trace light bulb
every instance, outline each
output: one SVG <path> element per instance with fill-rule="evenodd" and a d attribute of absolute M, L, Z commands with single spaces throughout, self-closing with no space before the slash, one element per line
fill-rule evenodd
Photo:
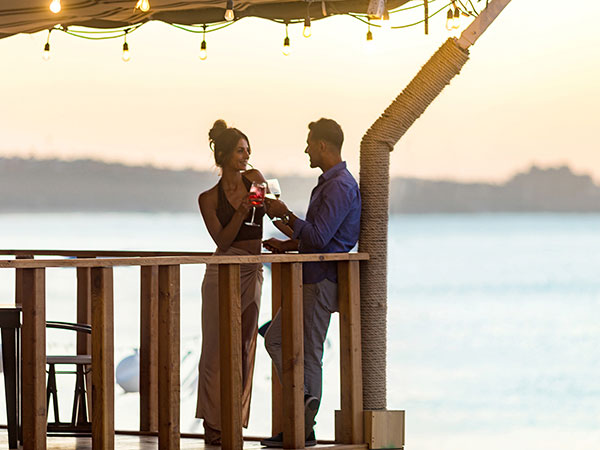
<path fill-rule="evenodd" d="M 369 29 L 366 36 L 366 41 L 371 42 L 373 39 L 373 35 L 371 30 Z"/>
<path fill-rule="evenodd" d="M 460 26 L 460 12 L 458 8 L 455 8 L 454 13 L 454 18 L 452 26 L 453 29 L 458 29 Z"/>
<path fill-rule="evenodd" d="M 446 29 L 449 31 L 451 31 L 453 27 L 454 19 L 454 14 L 452 10 L 453 9 L 449 9 L 447 13 Z"/>
<path fill-rule="evenodd" d="M 234 15 L 233 6 L 233 0 L 227 0 L 226 13 L 225 11 L 224 17 L 226 21 L 233 21 L 235 17 Z"/>
<path fill-rule="evenodd" d="M 128 44 L 126 41 L 123 45 L 122 61 L 127 62 L 130 60 L 130 56 Z"/>
<path fill-rule="evenodd" d="M 62 9 L 60 0 L 52 0 L 49 7 L 50 11 L 56 14 L 57 12 L 58 14 L 61 10 Z"/>
<path fill-rule="evenodd" d="M 43 55 L 43 59 L 47 62 L 50 58 L 50 46 L 49 42 L 47 42 L 44 47 Z"/>
<path fill-rule="evenodd" d="M 290 41 L 288 36 L 286 36 L 284 40 L 283 49 L 282 51 L 285 56 L 289 56 L 291 52 L 290 45 Z"/>
<path fill-rule="evenodd" d="M 311 29 L 311 21 L 309 16 L 308 15 L 305 19 L 304 24 L 303 35 L 305 38 L 309 38 L 311 35 L 312 34 Z"/>
<path fill-rule="evenodd" d="M 138 0 L 137 5 L 136 3 L 136 8 L 141 10 L 142 12 L 146 12 L 150 10 L 150 5 L 149 0 Z"/>
<path fill-rule="evenodd" d="M 199 58 L 202 60 L 206 60 L 207 58 L 207 49 L 206 42 L 204 39 L 201 44 L 201 50 L 200 48 Z"/>

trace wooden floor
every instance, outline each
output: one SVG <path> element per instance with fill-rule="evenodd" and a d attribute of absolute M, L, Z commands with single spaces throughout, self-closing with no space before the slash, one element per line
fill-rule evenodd
<path fill-rule="evenodd" d="M 115 435 L 115 449 L 120 450 L 154 450 L 158 448 L 158 444 L 157 437 L 146 436 Z M 47 437 L 47 450 L 92 450 L 91 438 L 85 437 Z M 215 450 L 221 447 L 209 446 L 205 446 L 203 439 L 181 438 L 181 450 L 194 449 L 201 449 L 205 448 Z M 314 446 L 310 449 L 323 450 L 366 450 L 368 445 L 343 445 L 328 444 Z M 4 429 L 0 429 L 0 450 L 8 449 L 8 432 Z M 256 450 L 263 448 L 258 441 L 244 441 L 244 450 Z"/>

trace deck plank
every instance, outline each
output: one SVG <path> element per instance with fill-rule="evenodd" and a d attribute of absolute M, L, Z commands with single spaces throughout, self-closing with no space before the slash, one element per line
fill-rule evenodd
<path fill-rule="evenodd" d="M 157 450 L 158 441 L 156 436 L 143 436 L 125 435 L 117 434 L 115 437 L 115 450 Z M 92 440 L 88 437 L 60 437 L 52 436 L 47 438 L 47 450 L 92 450 Z M 189 438 L 181 438 L 181 450 L 201 450 L 205 449 L 216 450 L 220 448 L 215 446 L 205 446 L 203 439 Z M 357 445 L 343 445 L 327 444 L 325 445 L 319 445 L 310 448 L 316 450 L 367 450 L 367 444 Z M 8 448 L 8 435 L 6 429 L 0 429 L 0 448 Z M 257 450 L 261 448 L 259 442 L 253 441 L 244 441 L 244 450 Z"/>

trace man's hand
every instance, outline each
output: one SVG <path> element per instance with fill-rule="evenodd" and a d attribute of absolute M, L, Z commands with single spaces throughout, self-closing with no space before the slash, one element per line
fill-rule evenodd
<path fill-rule="evenodd" d="M 290 212 L 289 210 L 283 201 L 265 198 L 265 205 L 269 216 L 274 217 L 282 217 Z"/>
<path fill-rule="evenodd" d="M 293 251 L 298 249 L 298 242 L 295 240 L 289 240 L 283 241 L 275 238 L 271 238 L 262 242 L 265 249 L 274 253 L 284 253 L 288 251 Z"/>

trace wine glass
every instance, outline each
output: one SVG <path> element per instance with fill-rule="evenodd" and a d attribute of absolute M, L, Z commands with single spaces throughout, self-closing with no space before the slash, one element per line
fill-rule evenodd
<path fill-rule="evenodd" d="M 279 199 L 279 198 L 281 194 L 281 190 L 280 185 L 278 179 L 269 179 L 267 180 L 266 180 L 268 188 L 268 192 L 266 195 L 267 198 L 275 199 Z"/>
<path fill-rule="evenodd" d="M 264 200 L 267 186 L 265 182 L 252 182 L 249 192 L 249 199 L 253 206 L 252 217 L 250 222 L 245 222 L 245 225 L 252 226 L 260 226 L 260 224 L 254 223 L 254 221 L 256 206 L 261 206 Z"/>

